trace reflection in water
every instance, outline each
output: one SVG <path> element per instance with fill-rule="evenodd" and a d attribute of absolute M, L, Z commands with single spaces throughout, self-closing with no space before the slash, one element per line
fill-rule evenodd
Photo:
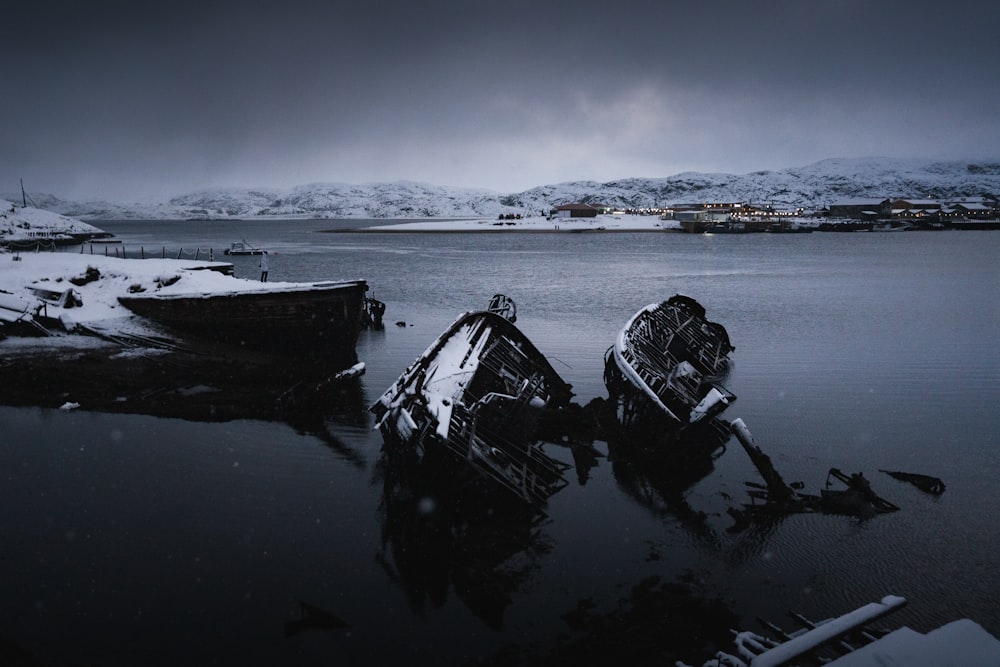
<path fill-rule="evenodd" d="M 285 624 L 285 637 L 289 638 L 307 630 L 323 630 L 328 631 L 351 628 L 350 624 L 323 608 L 300 601 L 300 618 Z"/>
<path fill-rule="evenodd" d="M 382 550 L 378 557 L 391 578 L 401 586 L 416 614 L 444 606 L 450 588 L 459 600 L 488 627 L 500 628 L 512 595 L 529 578 L 551 546 L 542 529 L 547 518 L 540 508 L 500 489 L 492 479 L 481 476 L 474 469 L 441 448 L 429 448 L 422 456 L 410 448 L 393 448 L 385 446 L 376 469 L 384 490 L 378 511 L 382 527 Z"/>
<path fill-rule="evenodd" d="M 8 354 L 3 360 L 4 382 L 0 383 L 0 404 L 56 408 L 67 402 L 78 403 L 81 410 L 134 414 L 214 422 L 252 419 L 287 423 L 301 434 L 314 436 L 326 443 L 338 456 L 358 467 L 365 467 L 365 458 L 339 440 L 327 426 L 331 422 L 367 427 L 368 420 L 361 381 L 356 377 L 334 380 L 336 370 L 313 364 L 307 366 L 297 363 L 292 355 L 276 355 L 228 349 L 224 355 L 211 348 L 172 351 L 108 347 Z"/>
<path fill-rule="evenodd" d="M 766 548 L 768 540 L 785 516 L 779 513 L 760 515 L 751 522 L 744 521 L 744 512 L 730 506 L 727 512 L 734 522 L 726 528 L 713 522 L 703 508 L 692 507 L 687 498 L 688 491 L 713 472 L 715 463 L 726 451 L 733 432 L 729 421 L 717 416 L 706 423 L 682 430 L 658 430 L 635 425 L 623 426 L 611 412 L 610 402 L 602 406 L 600 401 L 594 401 L 587 409 L 596 410 L 598 417 L 592 421 L 601 425 L 600 433 L 607 441 L 612 473 L 620 489 L 657 518 L 674 520 L 700 542 L 731 563 L 746 562 L 759 554 Z"/>
<path fill-rule="evenodd" d="M 487 666 L 518 665 L 576 666 L 584 664 L 645 665 L 701 664 L 705 656 L 731 646 L 731 629 L 738 626 L 738 617 L 721 600 L 707 597 L 685 576 L 674 582 L 665 582 L 653 575 L 632 585 L 627 597 L 620 599 L 612 609 L 599 612 L 591 599 L 580 600 L 574 608 L 561 616 L 569 632 L 563 632 L 550 647 L 541 648 L 536 644 L 511 644 L 492 657 L 478 660 L 476 664 Z"/>
<path fill-rule="evenodd" d="M 706 515 L 690 506 L 685 497 L 686 491 L 713 470 L 715 460 L 725 452 L 725 446 L 731 434 L 727 422 L 715 417 L 711 422 L 671 434 L 643 432 L 632 429 L 615 433 L 608 440 L 609 458 L 612 464 L 612 471 L 619 487 L 657 517 L 673 516 L 677 518 L 685 528 L 702 537 L 711 537 L 711 529 L 706 522 Z"/>

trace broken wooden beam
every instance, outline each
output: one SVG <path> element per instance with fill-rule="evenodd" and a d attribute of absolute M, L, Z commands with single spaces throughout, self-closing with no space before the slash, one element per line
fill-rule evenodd
<path fill-rule="evenodd" d="M 795 495 L 794 491 L 783 479 L 774 467 L 768 455 L 757 446 L 748 428 L 741 418 L 737 418 L 731 424 L 731 429 L 739 441 L 766 483 L 769 501 L 781 503 L 789 500 Z"/>

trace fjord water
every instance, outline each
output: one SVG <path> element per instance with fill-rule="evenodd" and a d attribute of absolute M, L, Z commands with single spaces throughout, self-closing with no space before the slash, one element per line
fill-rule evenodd
<path fill-rule="evenodd" d="M 0 636 L 46 664 L 380 664 L 396 660 L 420 664 L 454 664 L 493 656 L 505 645 L 531 646 L 540 654 L 573 636 L 565 618 L 573 609 L 614 616 L 635 587 L 655 576 L 720 600 L 752 630 L 755 615 L 782 621 L 788 609 L 821 619 L 893 593 L 908 598 L 910 605 L 892 620 L 921 630 L 966 616 L 1000 636 L 995 561 L 1000 535 L 995 513 L 1000 503 L 1000 348 L 1000 232 L 943 232 L 701 236 L 665 233 L 359 233 L 360 221 L 97 223 L 118 236 L 130 253 L 215 252 L 242 238 L 270 250 L 270 281 L 365 278 L 373 296 L 387 303 L 385 331 L 363 333 L 357 351 L 368 368 L 360 383 L 363 406 L 372 403 L 460 312 L 483 307 L 495 292 L 509 294 L 518 305 L 518 325 L 573 387 L 579 404 L 604 396 L 603 355 L 624 322 L 639 308 L 678 293 L 696 298 L 736 345 L 728 386 L 739 398 L 724 416 L 743 419 L 783 476 L 818 494 L 831 467 L 862 473 L 901 511 L 863 521 L 843 516 L 796 515 L 737 532 L 726 510 L 748 501 L 744 481 L 760 479 L 734 438 L 708 473 L 675 493 L 663 493 L 662 470 L 626 478 L 607 458 L 552 497 L 545 522 L 527 529 L 484 514 L 480 520 L 507 549 L 476 543 L 468 524 L 447 539 L 422 536 L 418 516 L 395 520 L 379 455 L 382 443 L 366 412 L 319 414 L 326 433 L 252 418 L 220 423 L 89 412 L 85 395 L 78 410 L 0 407 L 0 556 L 6 575 L 0 584 Z M 880 468 L 940 476 L 948 489 L 937 498 L 882 474 Z M 296 630 L 302 602 L 326 610 L 350 626 Z M 231 257 L 238 276 L 256 277 L 257 257 Z M 553 444 L 548 455 L 572 463 L 570 449 Z M 419 504 L 432 515 L 439 500 L 430 493 Z"/>

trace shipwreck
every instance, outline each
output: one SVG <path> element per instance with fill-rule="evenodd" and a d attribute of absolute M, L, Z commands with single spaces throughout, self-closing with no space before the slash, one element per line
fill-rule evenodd
<path fill-rule="evenodd" d="M 338 368 L 346 368 L 357 362 L 355 347 L 363 322 L 367 283 L 363 280 L 284 284 L 266 288 L 238 289 L 223 292 L 161 293 L 138 292 L 119 296 L 118 301 L 130 311 L 183 333 L 237 347 L 266 351 L 294 350 L 312 358 L 333 360 Z"/>
<path fill-rule="evenodd" d="M 509 319 L 488 310 L 462 313 L 370 408 L 388 446 L 410 448 L 421 456 L 439 456 L 443 450 L 468 463 L 471 468 L 530 502 L 539 504 L 566 485 L 562 472 L 568 467 L 545 455 L 535 437 L 542 413 L 568 405 L 573 391 L 532 343 Z"/>
<path fill-rule="evenodd" d="M 720 383 L 729 371 L 729 354 L 735 349 L 724 326 L 706 319 L 704 308 L 691 297 L 676 295 L 666 301 L 648 305 L 629 319 L 606 354 L 604 379 L 621 426 L 649 431 L 678 431 L 698 423 L 707 423 L 720 414 L 737 398 Z"/>

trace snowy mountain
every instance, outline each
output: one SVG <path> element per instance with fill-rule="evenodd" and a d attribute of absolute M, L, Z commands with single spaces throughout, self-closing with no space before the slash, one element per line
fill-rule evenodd
<path fill-rule="evenodd" d="M 736 201 L 772 205 L 776 208 L 817 210 L 832 203 L 855 198 L 885 198 L 943 199 L 1000 194 L 1000 162 L 939 161 L 914 159 L 864 158 L 860 159 L 828 159 L 807 166 L 774 171 L 760 171 L 742 175 L 687 172 L 664 178 L 629 178 L 602 183 L 585 181 L 547 185 L 516 193 L 500 193 L 488 190 L 448 187 L 406 181 L 364 184 L 318 183 L 286 189 L 248 188 L 217 189 L 183 195 L 161 203 L 143 204 L 65 201 L 50 195 L 32 197 L 40 208 L 85 220 L 289 217 L 330 218 L 493 218 L 506 213 L 539 214 L 561 204 L 575 202 L 600 203 L 621 208 L 649 208 L 681 203 Z"/>

